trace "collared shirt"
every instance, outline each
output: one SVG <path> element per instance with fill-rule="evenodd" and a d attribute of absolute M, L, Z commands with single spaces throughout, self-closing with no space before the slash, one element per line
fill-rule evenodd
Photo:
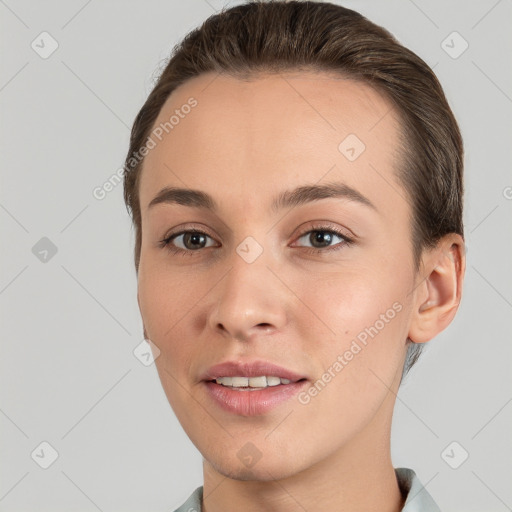
<path fill-rule="evenodd" d="M 395 468 L 398 483 L 402 494 L 406 499 L 402 512 L 440 512 L 439 508 L 421 483 L 414 471 L 408 468 Z M 203 493 L 203 486 L 200 486 L 192 493 L 185 503 L 173 512 L 202 512 L 201 504 Z"/>

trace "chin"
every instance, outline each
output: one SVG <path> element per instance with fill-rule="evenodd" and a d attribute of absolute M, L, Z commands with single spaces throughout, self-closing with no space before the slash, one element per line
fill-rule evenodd
<path fill-rule="evenodd" d="M 301 469 L 290 466 L 290 460 L 286 458 L 265 457 L 264 453 L 259 460 L 249 467 L 242 461 L 235 454 L 227 459 L 225 454 L 213 457 L 209 453 L 207 457 L 203 455 L 209 464 L 220 474 L 230 479 L 242 481 L 255 481 L 266 482 L 288 478 Z"/>

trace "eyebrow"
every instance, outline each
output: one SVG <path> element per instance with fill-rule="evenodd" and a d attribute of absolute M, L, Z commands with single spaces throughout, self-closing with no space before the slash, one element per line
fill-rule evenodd
<path fill-rule="evenodd" d="M 345 184 L 335 182 L 322 185 L 310 185 L 300 186 L 292 190 L 280 193 L 274 200 L 271 205 L 271 209 L 275 212 L 283 208 L 298 206 L 323 199 L 332 198 L 343 198 L 348 200 L 357 202 L 373 209 L 378 210 L 370 200 L 355 189 Z"/>
<path fill-rule="evenodd" d="M 329 198 L 342 198 L 359 203 L 377 211 L 377 209 L 371 201 L 357 190 L 342 183 L 331 183 L 322 185 L 308 185 L 300 186 L 292 190 L 282 192 L 271 202 L 271 210 L 277 213 L 280 209 L 302 205 L 319 200 Z M 218 210 L 218 206 L 213 197 L 202 191 L 187 188 L 165 187 L 152 199 L 148 206 L 148 209 L 159 204 L 176 204 L 209 210 L 214 212 Z"/>

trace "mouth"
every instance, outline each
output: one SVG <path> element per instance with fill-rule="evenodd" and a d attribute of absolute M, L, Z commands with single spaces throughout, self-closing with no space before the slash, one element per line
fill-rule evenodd
<path fill-rule="evenodd" d="M 254 377 L 234 376 L 225 376 L 210 380 L 209 382 L 215 383 L 228 388 L 243 391 L 252 391 L 290 384 L 293 382 L 300 382 L 307 379 L 303 378 L 295 381 L 277 376 L 272 375 L 270 376 L 258 376 Z"/>
<path fill-rule="evenodd" d="M 295 372 L 266 361 L 243 362 L 231 361 L 211 367 L 203 376 L 206 392 L 210 399 L 224 411 L 243 416 L 263 415 L 289 400 L 303 389 L 307 382 L 307 378 Z"/>

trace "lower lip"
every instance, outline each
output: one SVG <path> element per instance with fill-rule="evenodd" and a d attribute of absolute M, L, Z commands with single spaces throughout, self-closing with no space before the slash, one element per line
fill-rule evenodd
<path fill-rule="evenodd" d="M 270 411 L 294 396 L 307 384 L 306 380 L 298 382 L 271 386 L 261 389 L 248 390 L 236 389 L 221 385 L 211 381 L 205 382 L 207 391 L 211 398 L 223 409 L 229 412 L 245 416 L 251 416 L 260 415 Z"/>

